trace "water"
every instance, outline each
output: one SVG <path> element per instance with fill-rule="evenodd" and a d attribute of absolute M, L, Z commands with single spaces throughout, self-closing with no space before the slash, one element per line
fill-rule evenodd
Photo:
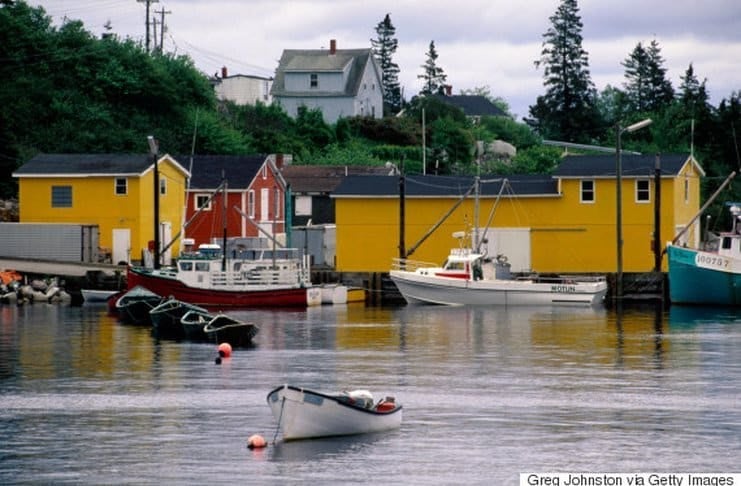
<path fill-rule="evenodd" d="M 521 472 L 738 472 L 741 447 L 741 315 L 728 310 L 673 308 L 667 313 L 642 308 L 619 315 L 609 310 L 575 309 L 477 309 L 428 307 L 368 308 L 356 305 L 314 308 L 303 311 L 244 311 L 232 313 L 261 325 L 254 348 L 237 350 L 217 366 L 215 345 L 155 340 L 147 329 L 120 324 L 100 306 L 73 307 L 37 304 L 23 307 L 0 306 L 0 483 L 105 484 L 136 483 L 187 484 L 225 483 L 260 484 L 313 483 L 484 484 L 517 484 Z M 264 450 L 248 450 L 247 437 L 259 433 L 272 443 L 276 427 L 266 403 L 267 392 L 284 382 L 325 391 L 360 388 L 370 389 L 376 397 L 393 394 L 405 407 L 402 429 L 382 434 L 283 443 L 279 439 Z"/>

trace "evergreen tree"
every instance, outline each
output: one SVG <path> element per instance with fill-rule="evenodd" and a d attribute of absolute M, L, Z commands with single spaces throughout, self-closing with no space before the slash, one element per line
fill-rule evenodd
<path fill-rule="evenodd" d="M 621 63 L 625 68 L 625 75 L 626 81 L 624 84 L 627 96 L 627 102 L 631 111 L 646 111 L 648 102 L 649 78 L 648 68 L 649 60 L 648 53 L 640 41 L 626 60 Z"/>
<path fill-rule="evenodd" d="M 552 26 L 543 36 L 544 40 L 540 59 L 535 62 L 536 67 L 544 65 L 544 85 L 547 93 L 538 97 L 535 105 L 530 107 L 531 118 L 525 121 L 538 130 L 543 137 L 578 142 L 588 142 L 593 138 L 589 135 L 601 124 L 596 104 L 597 94 L 591 79 L 588 67 L 588 54 L 582 47 L 582 24 L 576 0 L 562 0 L 556 12 L 550 19 Z"/>
<path fill-rule="evenodd" d="M 376 27 L 376 32 L 379 37 L 375 40 L 371 39 L 371 43 L 373 47 L 374 54 L 379 64 L 382 73 L 383 95 L 385 111 L 391 114 L 399 113 L 402 104 L 400 84 L 398 78 L 400 69 L 397 64 L 393 62 L 392 57 L 398 46 L 398 41 L 394 36 L 395 32 L 395 28 L 391 22 L 390 15 L 386 14 L 385 18 Z"/>
<path fill-rule="evenodd" d="M 622 64 L 626 69 L 625 74 L 626 81 L 625 85 L 629 110 L 638 112 L 661 111 L 667 108 L 671 103 L 674 97 L 673 89 L 670 82 L 666 77 L 666 70 L 663 66 L 664 61 L 660 54 L 660 49 L 656 40 L 653 40 L 649 46 L 645 47 L 639 42 L 629 56 Z"/>
<path fill-rule="evenodd" d="M 647 49 L 649 61 L 649 84 L 650 88 L 649 93 L 649 109 L 656 111 L 661 110 L 670 105 L 674 98 L 674 91 L 670 81 L 666 76 L 666 68 L 663 67 L 664 60 L 661 55 L 658 43 L 654 38 Z"/>
<path fill-rule="evenodd" d="M 441 69 L 437 64 L 438 55 L 435 48 L 434 40 L 430 42 L 428 53 L 426 53 L 427 59 L 425 63 L 421 66 L 424 70 L 423 74 L 416 76 L 420 79 L 424 79 L 424 84 L 423 88 L 420 92 L 421 95 L 440 94 L 444 94 L 446 77 L 442 68 Z"/>

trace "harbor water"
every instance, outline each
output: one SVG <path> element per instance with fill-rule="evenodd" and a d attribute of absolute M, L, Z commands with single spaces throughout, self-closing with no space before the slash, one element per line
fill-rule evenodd
<path fill-rule="evenodd" d="M 146 328 L 121 324 L 101 306 L 33 305 L 0 307 L 0 484 L 345 484 L 518 484 L 521 472 L 600 473 L 732 473 L 741 471 L 741 314 L 733 310 L 684 307 L 613 310 L 572 308 L 483 308 L 326 306 L 301 310 L 249 310 L 228 312 L 261 327 L 253 345 L 216 364 L 216 344 L 159 340 Z M 327 392 L 363 388 L 380 398 L 390 394 L 405 406 L 401 429 L 381 434 L 282 442 L 266 402 L 266 393 L 283 382 Z M 247 438 L 260 433 L 270 444 L 264 449 L 247 449 Z"/>

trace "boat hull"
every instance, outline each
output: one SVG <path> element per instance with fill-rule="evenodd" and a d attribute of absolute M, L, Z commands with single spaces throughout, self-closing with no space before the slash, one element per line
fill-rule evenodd
<path fill-rule="evenodd" d="M 699 250 L 670 245 L 667 248 L 669 275 L 669 289 L 670 299 L 673 304 L 725 305 L 734 306 L 741 305 L 741 261 L 733 258 Z"/>
<path fill-rule="evenodd" d="M 278 288 L 263 290 L 220 290 L 191 287 L 174 278 L 170 278 L 165 276 L 153 275 L 145 270 L 129 267 L 127 273 L 127 284 L 129 288 L 139 285 L 143 286 L 160 295 L 172 297 L 179 300 L 200 306 L 222 308 L 226 307 L 243 308 L 268 307 L 306 307 L 309 303 L 306 287 L 285 288 Z"/>
<path fill-rule="evenodd" d="M 431 275 L 422 275 L 410 271 L 392 270 L 389 275 L 407 302 L 411 304 L 468 305 L 474 306 L 509 305 L 550 305 L 598 305 L 602 303 L 607 292 L 607 283 L 603 280 L 592 282 L 575 282 L 541 283 L 528 280 L 472 280 L 457 278 L 449 278 Z"/>
<path fill-rule="evenodd" d="M 107 302 L 110 297 L 119 291 L 111 290 L 87 289 L 81 289 L 81 293 L 84 303 L 103 303 Z"/>
<path fill-rule="evenodd" d="M 189 311 L 193 310 L 207 313 L 207 309 L 172 298 L 161 303 L 150 311 L 150 317 L 154 331 L 158 336 L 179 338 L 185 335 L 181 321 L 182 317 Z"/>
<path fill-rule="evenodd" d="M 402 408 L 399 404 L 391 410 L 382 412 L 371 409 L 357 407 L 341 401 L 336 397 L 284 384 L 270 392 L 267 397 L 267 401 L 273 415 L 278 422 L 284 440 L 292 440 L 387 431 L 400 428 L 402 419 Z"/>
<path fill-rule="evenodd" d="M 227 343 L 234 347 L 242 347 L 251 345 L 253 340 L 259 329 L 256 325 L 249 323 L 238 321 L 226 315 L 216 315 L 209 323 L 204 326 L 203 331 L 207 340 L 220 344 Z"/>

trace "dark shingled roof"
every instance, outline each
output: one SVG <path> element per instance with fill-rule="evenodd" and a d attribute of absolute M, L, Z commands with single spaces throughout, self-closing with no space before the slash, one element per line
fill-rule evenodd
<path fill-rule="evenodd" d="M 229 155 L 194 155 L 190 185 L 190 190 L 213 190 L 217 188 L 225 177 L 229 187 L 246 188 L 253 180 L 268 157 L 264 154 L 239 156 Z M 178 158 L 186 168 L 190 165 L 190 155 L 185 155 Z"/>
<path fill-rule="evenodd" d="M 450 105 L 460 108 L 466 116 L 507 116 L 507 114 L 494 104 L 487 98 L 481 95 L 452 95 L 448 96 L 442 95 L 435 95 L 436 98 Z"/>
<path fill-rule="evenodd" d="M 271 89 L 271 95 L 277 97 L 304 96 L 318 97 L 347 96 L 355 96 L 359 91 L 363 73 L 367 64 L 374 61 L 370 49 L 337 49 L 336 54 L 331 55 L 329 50 L 284 50 L 279 63 Z M 301 91 L 285 90 L 285 72 L 302 72 L 306 73 L 317 72 L 343 72 L 349 65 L 349 70 L 346 85 L 340 90 L 325 91 L 321 89 L 308 89 Z"/>
<path fill-rule="evenodd" d="M 340 184 L 345 177 L 352 175 L 373 175 L 388 174 L 389 170 L 383 167 L 377 166 L 329 166 L 307 165 L 287 165 L 282 170 L 282 174 L 294 193 L 330 193 Z"/>
<path fill-rule="evenodd" d="M 616 155 L 611 153 L 606 155 L 573 155 L 564 157 L 553 175 L 560 178 L 603 177 L 616 177 Z M 622 177 L 640 177 L 653 176 L 655 172 L 656 155 L 633 155 L 623 153 L 621 157 Z M 670 175 L 677 175 L 681 169 L 690 158 L 690 154 L 660 154 L 660 160 L 661 174 L 665 176 Z"/>
<path fill-rule="evenodd" d="M 504 195 L 512 193 L 517 196 L 532 195 L 549 196 L 558 195 L 557 186 L 557 181 L 548 175 L 511 175 L 507 176 L 487 175 L 481 175 L 481 196 L 496 196 L 500 192 L 502 181 L 506 177 L 513 191 L 504 190 Z M 410 175 L 406 177 L 405 192 L 406 197 L 459 197 L 466 193 L 474 182 L 474 177 L 468 176 Z M 365 176 L 347 176 L 333 193 L 333 197 L 376 196 L 399 196 L 399 176 Z"/>
<path fill-rule="evenodd" d="M 147 154 L 40 154 L 35 156 L 14 172 L 13 176 L 52 175 L 139 175 L 153 165 L 151 156 Z"/>

